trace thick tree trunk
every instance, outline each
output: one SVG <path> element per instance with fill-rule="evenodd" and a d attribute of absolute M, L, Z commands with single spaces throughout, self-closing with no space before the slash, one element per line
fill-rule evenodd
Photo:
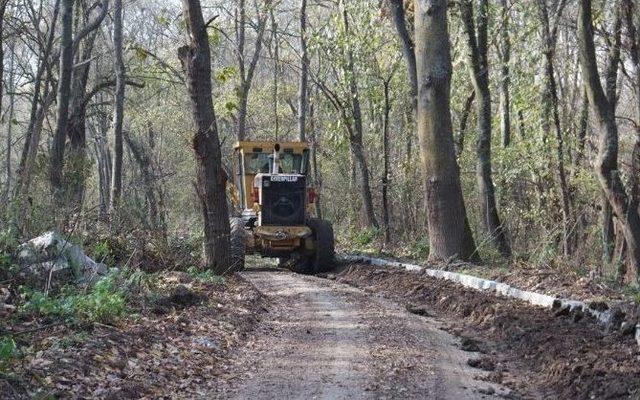
<path fill-rule="evenodd" d="M 469 45 L 469 56 L 472 72 L 472 76 L 477 98 L 478 127 L 477 152 L 477 163 L 476 174 L 482 227 L 485 233 L 504 257 L 509 257 L 512 253 L 502 224 L 499 217 L 495 196 L 495 190 L 492 178 L 491 149 L 492 122 L 491 107 L 491 98 L 489 86 L 489 76 L 487 54 L 487 27 L 488 0 L 480 0 L 480 8 L 478 12 L 478 19 L 477 34 L 473 16 L 473 7 L 472 0 L 463 0 L 461 4 L 462 17 Z"/>
<path fill-rule="evenodd" d="M 73 13 L 73 6 L 74 0 L 62 0 L 61 4 L 62 8 L 61 19 L 62 25 L 59 79 L 57 93 L 57 124 L 52 143 L 50 161 L 50 181 L 51 189 L 56 206 L 62 206 L 65 202 L 65 193 L 63 181 L 63 172 L 65 145 L 67 133 L 71 87 L 71 81 L 73 70 Z"/>
<path fill-rule="evenodd" d="M 510 18 L 508 0 L 500 0 L 502 25 L 500 29 L 501 37 L 501 48 L 500 105 L 501 138 L 503 147 L 508 147 L 511 142 L 511 124 L 510 101 L 510 70 L 511 48 L 509 29 Z"/>
<path fill-rule="evenodd" d="M 622 229 L 627 245 L 628 263 L 630 267 L 627 272 L 627 277 L 632 280 L 638 280 L 640 269 L 640 219 L 637 206 L 630 199 L 622 182 L 618 168 L 618 129 L 612 105 L 615 100 L 607 98 L 601 84 L 598 70 L 594 40 L 591 4 L 591 0 L 580 0 L 580 8 L 578 22 L 578 33 L 580 53 L 580 63 L 582 68 L 585 87 L 591 104 L 600 124 L 600 140 L 598 156 L 596 163 L 596 170 L 600 184 L 607 199 L 612 208 L 615 215 L 622 225 Z"/>
<path fill-rule="evenodd" d="M 205 240 L 205 266 L 220 275 L 230 271 L 230 230 L 225 189 L 226 183 L 226 175 L 222 166 L 222 159 L 212 96 L 211 67 L 211 58 L 207 32 L 199 0 L 182 0 L 182 7 L 189 35 L 189 45 L 180 48 L 179 55 L 184 69 L 187 75 L 187 84 L 191 97 L 193 115 L 197 131 L 192 139 L 197 163 L 197 189 L 202 206 Z"/>
<path fill-rule="evenodd" d="M 450 89 L 452 69 L 447 21 L 447 0 L 417 0 L 415 15 L 417 74 L 419 78 L 417 112 L 417 126 L 426 185 L 427 212 L 431 260 L 447 260 L 455 257 L 466 260 L 477 258 L 474 241 L 469 227 L 460 183 L 459 170 L 455 157 L 450 107 Z"/>
<path fill-rule="evenodd" d="M 114 70 L 116 81 L 116 87 L 114 97 L 113 129 L 114 135 L 113 168 L 111 184 L 110 204 L 109 208 L 111 214 L 117 209 L 120 199 L 122 190 L 123 148 L 123 127 L 124 111 L 125 89 L 125 68 L 123 56 L 123 35 L 122 31 L 123 17 L 123 9 L 122 0 L 115 0 L 113 40 L 114 42 Z"/>
<path fill-rule="evenodd" d="M 308 103 L 308 66 L 309 62 L 307 44 L 307 0 L 300 0 L 300 49 L 301 53 L 300 78 L 298 97 L 298 137 L 300 141 L 306 141 L 306 131 Z"/>

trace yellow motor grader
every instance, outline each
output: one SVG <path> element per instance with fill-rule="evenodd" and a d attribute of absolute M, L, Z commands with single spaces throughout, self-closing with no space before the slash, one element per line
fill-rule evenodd
<path fill-rule="evenodd" d="M 242 141 L 234 145 L 233 170 L 233 183 L 230 187 L 232 205 L 236 216 L 230 219 L 232 259 L 236 270 L 244 269 L 245 254 L 258 254 L 264 257 L 280 258 L 280 265 L 301 273 L 311 274 L 329 271 L 334 263 L 334 233 L 330 223 L 315 217 L 314 206 L 316 199 L 316 191 L 308 185 L 309 161 L 309 148 L 306 142 L 272 142 Z"/>

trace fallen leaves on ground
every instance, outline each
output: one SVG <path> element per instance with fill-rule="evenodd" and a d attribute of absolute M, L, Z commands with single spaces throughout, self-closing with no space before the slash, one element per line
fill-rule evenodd
<path fill-rule="evenodd" d="M 167 295 L 151 307 L 141 300 L 131 315 L 114 325 L 69 326 L 62 324 L 39 330 L 19 338 L 23 356 L 18 358 L 0 381 L 0 391 L 10 399 L 31 398 L 35 395 L 56 398 L 97 398 L 110 399 L 133 398 L 191 398 L 206 395 L 216 384 L 215 377 L 224 371 L 229 350 L 250 330 L 255 321 L 255 309 L 259 308 L 260 298 L 258 293 L 240 279 L 231 277 L 225 283 L 201 282 L 184 273 L 173 272 L 160 275 Z M 181 300 L 190 295 L 188 302 L 172 301 L 172 291 L 177 292 Z M 14 331 L 25 330 L 21 327 L 14 327 Z"/>

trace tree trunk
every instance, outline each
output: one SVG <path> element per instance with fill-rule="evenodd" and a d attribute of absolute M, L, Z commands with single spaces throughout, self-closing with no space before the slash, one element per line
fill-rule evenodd
<path fill-rule="evenodd" d="M 417 111 L 417 126 L 426 185 L 427 213 L 431 260 L 448 260 L 455 257 L 465 260 L 477 259 L 474 241 L 469 227 L 460 183 L 459 170 L 455 157 L 450 107 L 450 89 L 452 69 L 447 19 L 447 0 L 416 0 L 415 20 L 417 72 L 419 77 Z"/>
<path fill-rule="evenodd" d="M 3 96 L 5 91 L 4 78 L 4 60 L 5 56 L 4 49 L 4 18 L 8 0 L 0 0 L 0 113 L 3 113 Z M 6 185 L 5 192 L 7 196 L 10 191 L 12 175 L 11 168 L 11 150 L 12 146 L 11 139 L 11 118 L 8 122 L 7 134 L 6 165 Z M 10 71 L 11 77 L 10 79 L 13 83 L 13 63 L 14 57 L 12 54 Z M 13 102 L 10 103 L 10 115 L 13 111 Z M 13 93 L 14 92 L 12 83 L 10 87 Z M 3 118 L 2 123 L 7 123 Z"/>
<path fill-rule="evenodd" d="M 127 132 L 123 132 L 123 138 L 131 152 L 131 154 L 137 163 L 140 170 L 141 176 L 144 183 L 144 191 L 147 202 L 149 225 L 155 232 L 162 232 L 162 226 L 160 219 L 156 191 L 154 175 L 151 168 L 152 162 L 146 150 L 141 143 L 131 137 Z"/>
<path fill-rule="evenodd" d="M 389 93 L 390 89 L 390 80 L 384 80 L 384 109 L 383 132 L 383 168 L 382 191 L 383 222 L 385 238 L 385 243 L 387 244 L 391 243 L 390 216 L 388 195 L 389 177 L 390 173 L 389 168 L 389 122 L 391 106 Z"/>
<path fill-rule="evenodd" d="M 300 141 L 306 141 L 306 127 L 307 111 L 309 106 L 308 101 L 308 67 L 309 61 L 308 57 L 307 40 L 307 0 L 300 0 L 300 35 L 301 67 L 298 100 L 298 137 Z"/>
<path fill-rule="evenodd" d="M 201 201 L 204 222 L 205 250 L 205 266 L 218 274 L 230 272 L 230 230 L 225 189 L 226 183 L 226 175 L 222 166 L 222 159 L 212 95 L 211 68 L 211 58 L 207 32 L 199 0 L 182 0 L 182 7 L 189 35 L 189 44 L 178 49 L 183 68 L 187 75 L 187 84 L 191 98 L 193 115 L 197 131 L 192 139 L 197 163 L 197 191 Z"/>
<path fill-rule="evenodd" d="M 123 35 L 122 31 L 123 17 L 123 9 L 122 0 L 115 0 L 113 37 L 114 45 L 114 70 L 116 81 L 116 87 L 114 97 L 114 103 L 113 126 L 114 137 L 113 168 L 111 184 L 110 203 L 109 209 L 111 214 L 117 209 L 121 194 L 122 188 L 123 146 L 123 127 L 124 111 L 125 89 L 125 68 L 123 56 Z"/>
<path fill-rule="evenodd" d="M 65 202 L 65 197 L 63 179 L 63 173 L 65 144 L 67 133 L 70 97 L 71 89 L 71 81 L 73 70 L 73 36 L 73 6 L 74 0 L 62 0 L 62 8 L 61 19 L 62 25 L 60 63 L 60 73 L 57 92 L 57 124 L 52 143 L 50 165 L 50 183 L 52 192 L 56 206 L 62 206 Z"/>
<path fill-rule="evenodd" d="M 361 193 L 366 226 L 378 228 L 379 225 L 375 215 L 371 190 L 370 183 L 369 171 L 364 150 L 363 139 L 363 120 L 356 74 L 352 52 L 348 50 L 346 56 L 345 74 L 348 78 L 353 121 L 353 128 L 349 133 L 350 147 L 354 162 L 358 171 L 359 185 Z M 348 36 L 350 31 L 347 11 L 342 2 L 342 18 L 346 35 Z"/>
<path fill-rule="evenodd" d="M 589 125 L 589 103 L 588 98 L 586 92 L 583 91 L 578 131 L 578 144 L 577 153 L 574 159 L 574 166 L 579 166 L 583 162 L 586 143 L 587 134 Z"/>
<path fill-rule="evenodd" d="M 313 183 L 319 196 L 315 200 L 316 217 L 322 219 L 322 190 L 323 186 L 322 181 L 322 177 L 318 160 L 318 133 L 315 126 L 315 107 L 313 103 L 309 106 L 309 117 L 310 127 L 309 131 L 310 135 L 310 139 L 311 162 L 313 170 Z"/>
<path fill-rule="evenodd" d="M 526 138 L 526 128 L 524 116 L 524 112 L 521 108 L 519 111 L 518 109 L 518 118 L 519 124 L 518 122 L 520 136 L 522 139 Z"/>
<path fill-rule="evenodd" d="M 608 265 L 612 264 L 615 245 L 615 230 L 613 218 L 613 210 L 605 194 L 603 192 L 601 202 L 602 206 L 602 210 L 601 214 L 602 218 L 602 232 L 603 254 L 603 260 L 604 264 Z"/>
<path fill-rule="evenodd" d="M 9 96 L 9 104 L 8 117 L 4 122 L 6 125 L 7 138 L 6 147 L 6 183 L 5 192 L 3 197 L 4 203 L 8 202 L 11 191 L 13 178 L 12 159 L 13 135 L 13 123 L 15 107 L 15 94 L 16 90 L 14 69 L 15 61 L 15 49 L 13 44 L 11 47 L 11 58 L 9 67 L 10 71 L 9 84 L 9 90 L 11 90 L 11 94 Z M 0 81 L 2 78 L 3 72 L 0 72 Z M 5 89 L 0 86 L 0 93 Z M 2 110 L 1 99 L 0 101 L 0 110 Z M 2 7 L 6 7 L 6 3 L 5 1 Z M 0 27 L 0 35 L 2 35 L 2 31 Z M 4 61 L 0 60 L 0 64 Z M 0 48 L 2 45 L 0 42 Z"/>
<path fill-rule="evenodd" d="M 571 205 L 570 194 L 564 162 L 564 138 L 562 130 L 559 112 L 559 100 L 555 75 L 555 70 L 554 61 L 557 35 L 551 27 L 547 8 L 546 4 L 546 0 L 539 0 L 539 9 L 542 22 L 542 33 L 545 49 L 544 48 L 546 88 L 546 94 L 551 110 L 556 137 L 557 145 L 556 149 L 557 159 L 557 170 L 561 196 L 563 224 L 563 254 L 568 257 L 572 254 L 572 250 Z"/>
<path fill-rule="evenodd" d="M 478 161 L 476 171 L 482 227 L 502 256 L 507 257 L 511 256 L 511 250 L 502 224 L 499 217 L 495 196 L 495 190 L 492 178 L 491 151 L 492 118 L 491 111 L 491 98 L 489 86 L 489 76 L 487 54 L 487 27 L 488 0 L 480 0 L 480 8 L 478 12 L 478 19 L 477 34 L 473 16 L 473 6 L 471 0 L 463 0 L 461 4 L 462 17 L 466 32 L 470 51 L 469 56 L 472 72 L 472 76 L 477 98 L 478 127 L 477 152 Z"/>
<path fill-rule="evenodd" d="M 418 88 L 417 84 L 416 57 L 414 48 L 415 46 L 408 29 L 405 15 L 404 2 L 403 0 L 389 0 L 393 17 L 394 26 L 402 43 L 403 54 L 407 67 L 412 108 L 415 116 L 416 109 Z"/>
<path fill-rule="evenodd" d="M 99 183 L 99 211 L 101 220 L 107 220 L 109 203 L 111 175 L 111 158 L 110 153 L 107 147 L 107 133 L 109 129 L 109 122 L 104 120 L 108 118 L 100 116 L 98 125 L 96 128 L 94 146 L 96 155 Z"/>
<path fill-rule="evenodd" d="M 89 35 L 84 43 L 82 54 L 79 60 L 79 65 L 75 70 L 73 79 L 72 90 L 71 109 L 68 128 L 69 148 L 69 154 L 68 158 L 70 165 L 67 177 L 69 198 L 70 202 L 70 209 L 77 212 L 81 210 L 84 201 L 85 183 L 89 167 L 87 160 L 86 147 L 86 106 L 85 99 L 91 66 L 91 59 L 96 37 L 98 32 L 94 31 Z"/>
<path fill-rule="evenodd" d="M 14 198 L 22 203 L 29 190 L 32 169 L 36 158 L 38 145 L 40 140 L 40 133 L 44 116 L 47 111 L 50 104 L 53 100 L 50 96 L 49 92 L 51 77 L 50 71 L 46 80 L 44 77 L 47 72 L 53 44 L 55 37 L 56 27 L 60 5 L 60 0 L 56 0 L 54 7 L 53 16 L 45 45 L 38 61 L 38 67 L 34 81 L 34 89 L 30 107 L 29 121 L 20 160 L 14 194 Z M 40 100 L 40 94 L 43 82 L 45 86 L 42 105 L 39 104 Z M 20 208 L 24 211 L 25 205 L 21 204 Z"/>
<path fill-rule="evenodd" d="M 580 0 L 580 8 L 578 22 L 578 34 L 580 53 L 580 61 L 586 90 L 591 104 L 600 124 L 600 139 L 598 155 L 596 162 L 596 170 L 601 187 L 615 215 L 622 225 L 622 229 L 627 245 L 628 263 L 627 278 L 637 281 L 640 274 L 640 218 L 637 205 L 631 201 L 622 182 L 618 168 L 618 129 L 612 105 L 615 100 L 607 97 L 602 87 L 598 70 L 594 40 L 591 4 L 591 0 Z"/>
<path fill-rule="evenodd" d="M 266 25 L 267 15 L 268 17 L 267 8 L 271 6 L 271 0 L 265 2 L 265 9 L 262 16 L 259 16 L 258 20 L 256 44 L 252 58 L 248 66 L 246 65 L 245 56 L 245 33 L 246 17 L 245 0 L 238 0 L 236 12 L 237 16 L 236 20 L 237 42 L 237 56 L 239 65 L 240 79 L 240 84 L 237 91 L 239 101 L 236 131 L 237 140 L 241 141 L 246 139 L 246 123 L 248 108 L 248 101 L 251 88 L 256 67 L 260 57 Z"/>
<path fill-rule="evenodd" d="M 502 143 L 503 147 L 508 147 L 511 142 L 511 125 L 510 102 L 510 69 L 511 47 L 509 32 L 509 25 L 510 21 L 509 8 L 507 0 L 500 0 L 502 25 L 500 29 L 501 37 L 501 60 L 500 93 L 500 110 L 501 132 Z"/>
<path fill-rule="evenodd" d="M 278 26 L 275 17 L 273 8 L 271 8 L 270 13 L 272 29 L 272 35 L 271 42 L 273 46 L 273 102 L 274 124 L 274 132 L 275 140 L 279 141 L 279 127 L 280 123 L 279 118 L 279 81 L 280 77 L 279 70 L 279 57 Z"/>
<path fill-rule="evenodd" d="M 460 125 L 457 139 L 455 143 L 456 156 L 460 157 L 464 149 L 464 141 L 466 134 L 468 122 L 472 107 L 475 96 L 475 91 L 472 91 L 470 95 L 467 97 L 460 120 Z"/>
<path fill-rule="evenodd" d="M 640 34 L 635 25 L 634 19 L 635 5 L 633 1 L 629 0 L 622 0 L 623 11 L 626 29 L 626 34 L 629 44 L 629 52 L 632 63 L 634 67 L 634 81 L 635 95 L 636 121 L 635 125 L 636 131 L 636 135 L 634 149 L 632 153 L 631 170 L 631 193 L 632 201 L 637 204 L 640 203 L 640 104 Z"/>

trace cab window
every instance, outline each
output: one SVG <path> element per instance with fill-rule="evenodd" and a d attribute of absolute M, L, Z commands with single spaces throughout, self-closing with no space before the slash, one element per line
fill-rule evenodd
<path fill-rule="evenodd" d="M 273 161 L 273 153 L 250 153 L 245 156 L 245 168 L 247 174 L 270 173 L 272 169 Z M 280 173 L 289 174 L 306 174 L 307 157 L 302 155 L 284 152 L 280 154 Z"/>

